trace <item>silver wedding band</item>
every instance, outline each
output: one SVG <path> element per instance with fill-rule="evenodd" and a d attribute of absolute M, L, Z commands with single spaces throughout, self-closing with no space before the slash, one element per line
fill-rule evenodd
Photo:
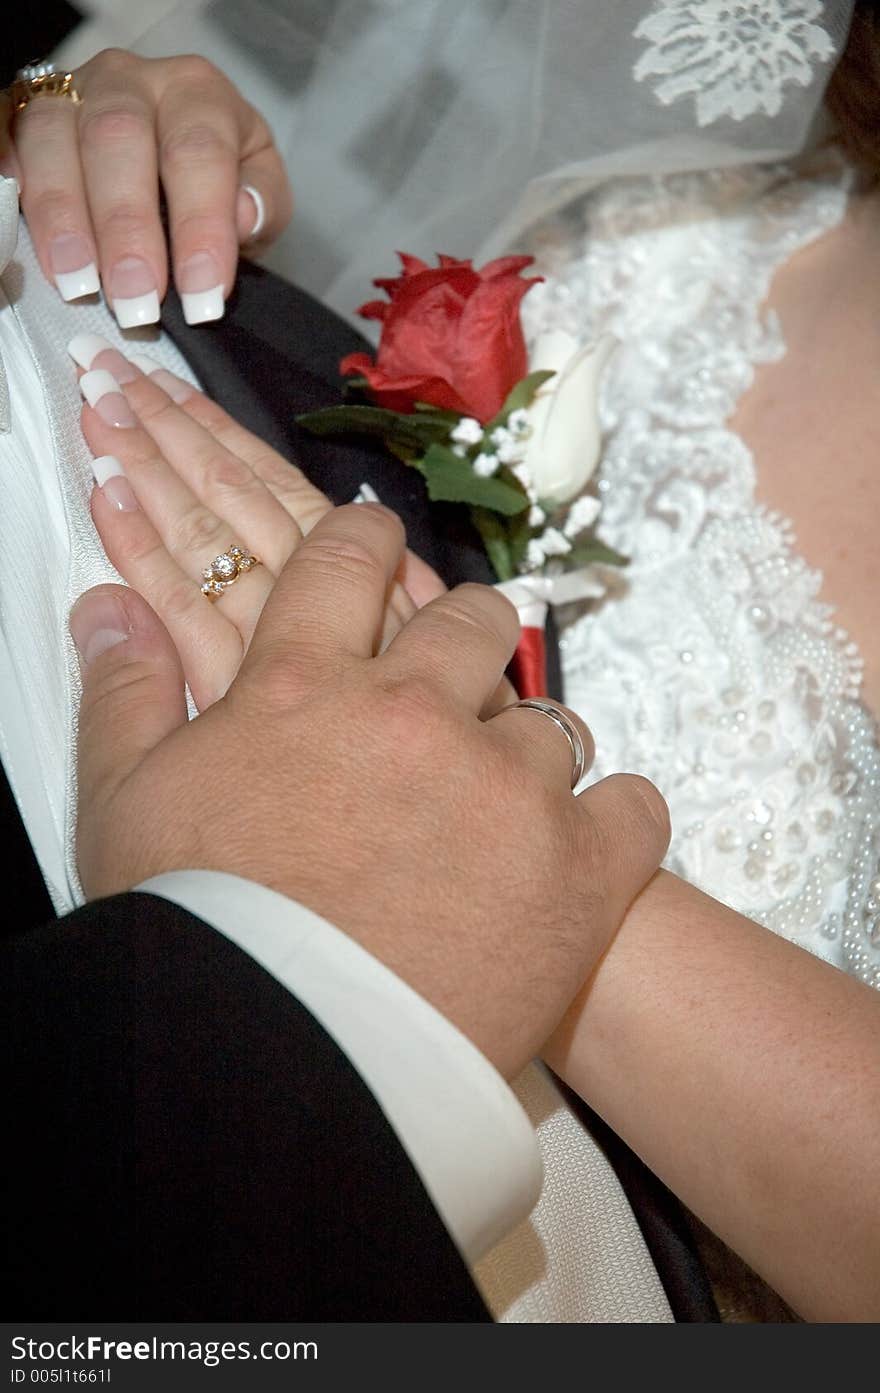
<path fill-rule="evenodd" d="M 538 698 L 528 698 L 516 702 L 513 707 L 504 708 L 510 710 L 516 707 L 534 710 L 547 717 L 561 730 L 568 740 L 572 758 L 571 789 L 574 790 L 583 776 L 586 768 L 586 752 L 583 740 L 579 729 L 566 712 L 551 702 Z"/>

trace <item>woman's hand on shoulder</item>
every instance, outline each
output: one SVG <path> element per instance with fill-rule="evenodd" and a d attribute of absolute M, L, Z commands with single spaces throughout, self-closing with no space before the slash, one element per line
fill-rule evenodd
<path fill-rule="evenodd" d="M 285 168 L 268 125 L 222 72 L 206 59 L 192 55 L 147 60 L 124 50 L 106 49 L 74 73 L 80 104 L 60 96 L 35 96 L 15 119 L 4 171 L 19 179 L 22 207 L 44 272 L 66 300 L 97 291 L 100 284 L 122 327 L 155 322 L 171 276 L 183 300 L 185 314 L 191 324 L 220 317 L 234 281 L 239 253 L 261 251 L 281 233 L 292 215 L 292 196 Z M 163 220 L 162 197 L 167 208 L 167 225 Z"/>

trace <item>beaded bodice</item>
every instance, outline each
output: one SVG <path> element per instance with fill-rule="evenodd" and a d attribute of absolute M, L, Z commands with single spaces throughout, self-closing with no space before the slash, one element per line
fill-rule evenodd
<path fill-rule="evenodd" d="M 756 503 L 753 455 L 726 424 L 758 365 L 785 353 L 780 325 L 760 308 L 776 268 L 801 246 L 836 225 L 845 211 L 849 173 L 836 163 L 824 172 L 801 177 L 784 167 L 763 167 L 615 182 L 592 194 L 537 250 L 550 275 L 523 303 L 528 331 L 562 326 L 585 340 L 610 331 L 621 341 L 603 385 L 604 453 L 597 479 L 603 503 L 600 534 L 632 559 L 603 600 L 563 616 L 563 668 L 567 701 L 587 718 L 597 739 L 596 777 L 629 768 L 651 776 L 669 799 L 674 831 L 668 866 L 733 907 L 880 987 L 880 759 L 873 720 L 859 701 L 860 656 L 818 595 L 822 578 L 797 555 L 790 523 Z"/>

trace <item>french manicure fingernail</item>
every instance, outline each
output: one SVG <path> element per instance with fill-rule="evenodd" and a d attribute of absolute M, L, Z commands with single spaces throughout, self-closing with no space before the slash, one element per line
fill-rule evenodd
<path fill-rule="evenodd" d="M 92 467 L 95 480 L 107 500 L 113 504 L 117 510 L 128 512 L 137 510 L 139 506 L 138 501 L 120 461 L 115 457 L 108 455 L 94 459 Z"/>
<path fill-rule="evenodd" d="M 175 403 L 180 404 L 193 395 L 194 389 L 188 382 L 167 370 L 147 355 L 137 354 L 129 354 L 129 361 L 170 396 Z"/>
<path fill-rule="evenodd" d="M 108 341 L 100 335 L 89 333 L 73 336 L 67 346 L 67 351 L 77 364 L 85 370 L 90 369 L 93 361 L 98 354 L 111 347 Z"/>
<path fill-rule="evenodd" d="M 145 354 L 131 353 L 127 355 L 128 361 L 136 367 L 144 375 L 149 376 L 160 369 L 160 364 Z"/>
<path fill-rule="evenodd" d="M 120 385 L 138 379 L 131 362 L 105 339 L 96 334 L 85 334 L 74 337 L 68 344 L 68 351 L 78 365 L 87 370 L 97 368 L 101 368 L 112 374 Z"/>
<path fill-rule="evenodd" d="M 84 397 L 106 423 L 116 427 L 131 427 L 137 424 L 136 418 L 120 389 L 118 381 L 107 370 L 97 369 L 84 374 L 80 381 L 80 388 Z"/>
<path fill-rule="evenodd" d="M 146 261 L 136 255 L 123 258 L 114 265 L 109 276 L 109 295 L 117 321 L 122 329 L 156 323 L 160 314 L 158 293 L 154 273 Z"/>
<path fill-rule="evenodd" d="M 262 231 L 266 220 L 265 204 L 259 189 L 244 183 L 240 188 L 237 197 L 237 226 L 242 240 L 252 240 L 257 238 Z"/>
<path fill-rule="evenodd" d="M 186 322 L 191 325 L 219 319 L 224 313 L 223 286 L 215 257 L 210 252 L 199 252 L 192 256 L 178 268 L 176 279 Z"/>
<path fill-rule="evenodd" d="M 121 602 L 117 597 L 106 594 L 87 594 L 74 604 L 69 617 L 69 627 L 83 665 L 86 666 L 112 647 L 128 640 L 132 632 Z"/>
<path fill-rule="evenodd" d="M 57 236 L 49 244 L 49 260 L 58 291 L 66 302 L 100 291 L 100 281 L 91 246 L 87 239 L 79 234 L 70 233 Z"/>
<path fill-rule="evenodd" d="M 157 385 L 170 396 L 176 404 L 181 404 L 187 400 L 193 395 L 194 389 L 190 384 L 164 368 L 159 368 L 151 373 L 151 381 Z"/>

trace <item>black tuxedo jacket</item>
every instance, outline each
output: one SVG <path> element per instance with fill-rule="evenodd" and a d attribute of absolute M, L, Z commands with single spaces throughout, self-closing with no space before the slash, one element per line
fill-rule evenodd
<path fill-rule="evenodd" d="M 99 901 L 57 920 L 5 778 L 0 781 L 0 836 L 17 870 L 12 912 L 7 914 L 0 971 L 0 1005 L 8 1030 L 9 1211 L 2 1297 L 7 1319 L 484 1321 L 490 1319 L 464 1264 L 394 1133 L 350 1062 L 298 1001 L 240 949 L 194 916 L 161 899 L 136 893 Z M 427 506 L 421 478 L 376 446 L 313 439 L 294 425 L 295 414 L 339 399 L 339 357 L 364 346 L 356 332 L 300 292 L 259 269 L 245 264 L 223 322 L 189 330 L 171 296 L 164 321 L 211 395 L 303 469 L 336 502 L 349 501 L 365 479 L 405 520 L 411 545 L 449 582 L 491 579 L 482 549 L 462 509 Z M 579 1100 L 572 1099 L 619 1169 L 679 1320 L 717 1320 L 683 1217 L 669 1194 Z M 559 683 L 553 644 L 550 682 Z"/>

